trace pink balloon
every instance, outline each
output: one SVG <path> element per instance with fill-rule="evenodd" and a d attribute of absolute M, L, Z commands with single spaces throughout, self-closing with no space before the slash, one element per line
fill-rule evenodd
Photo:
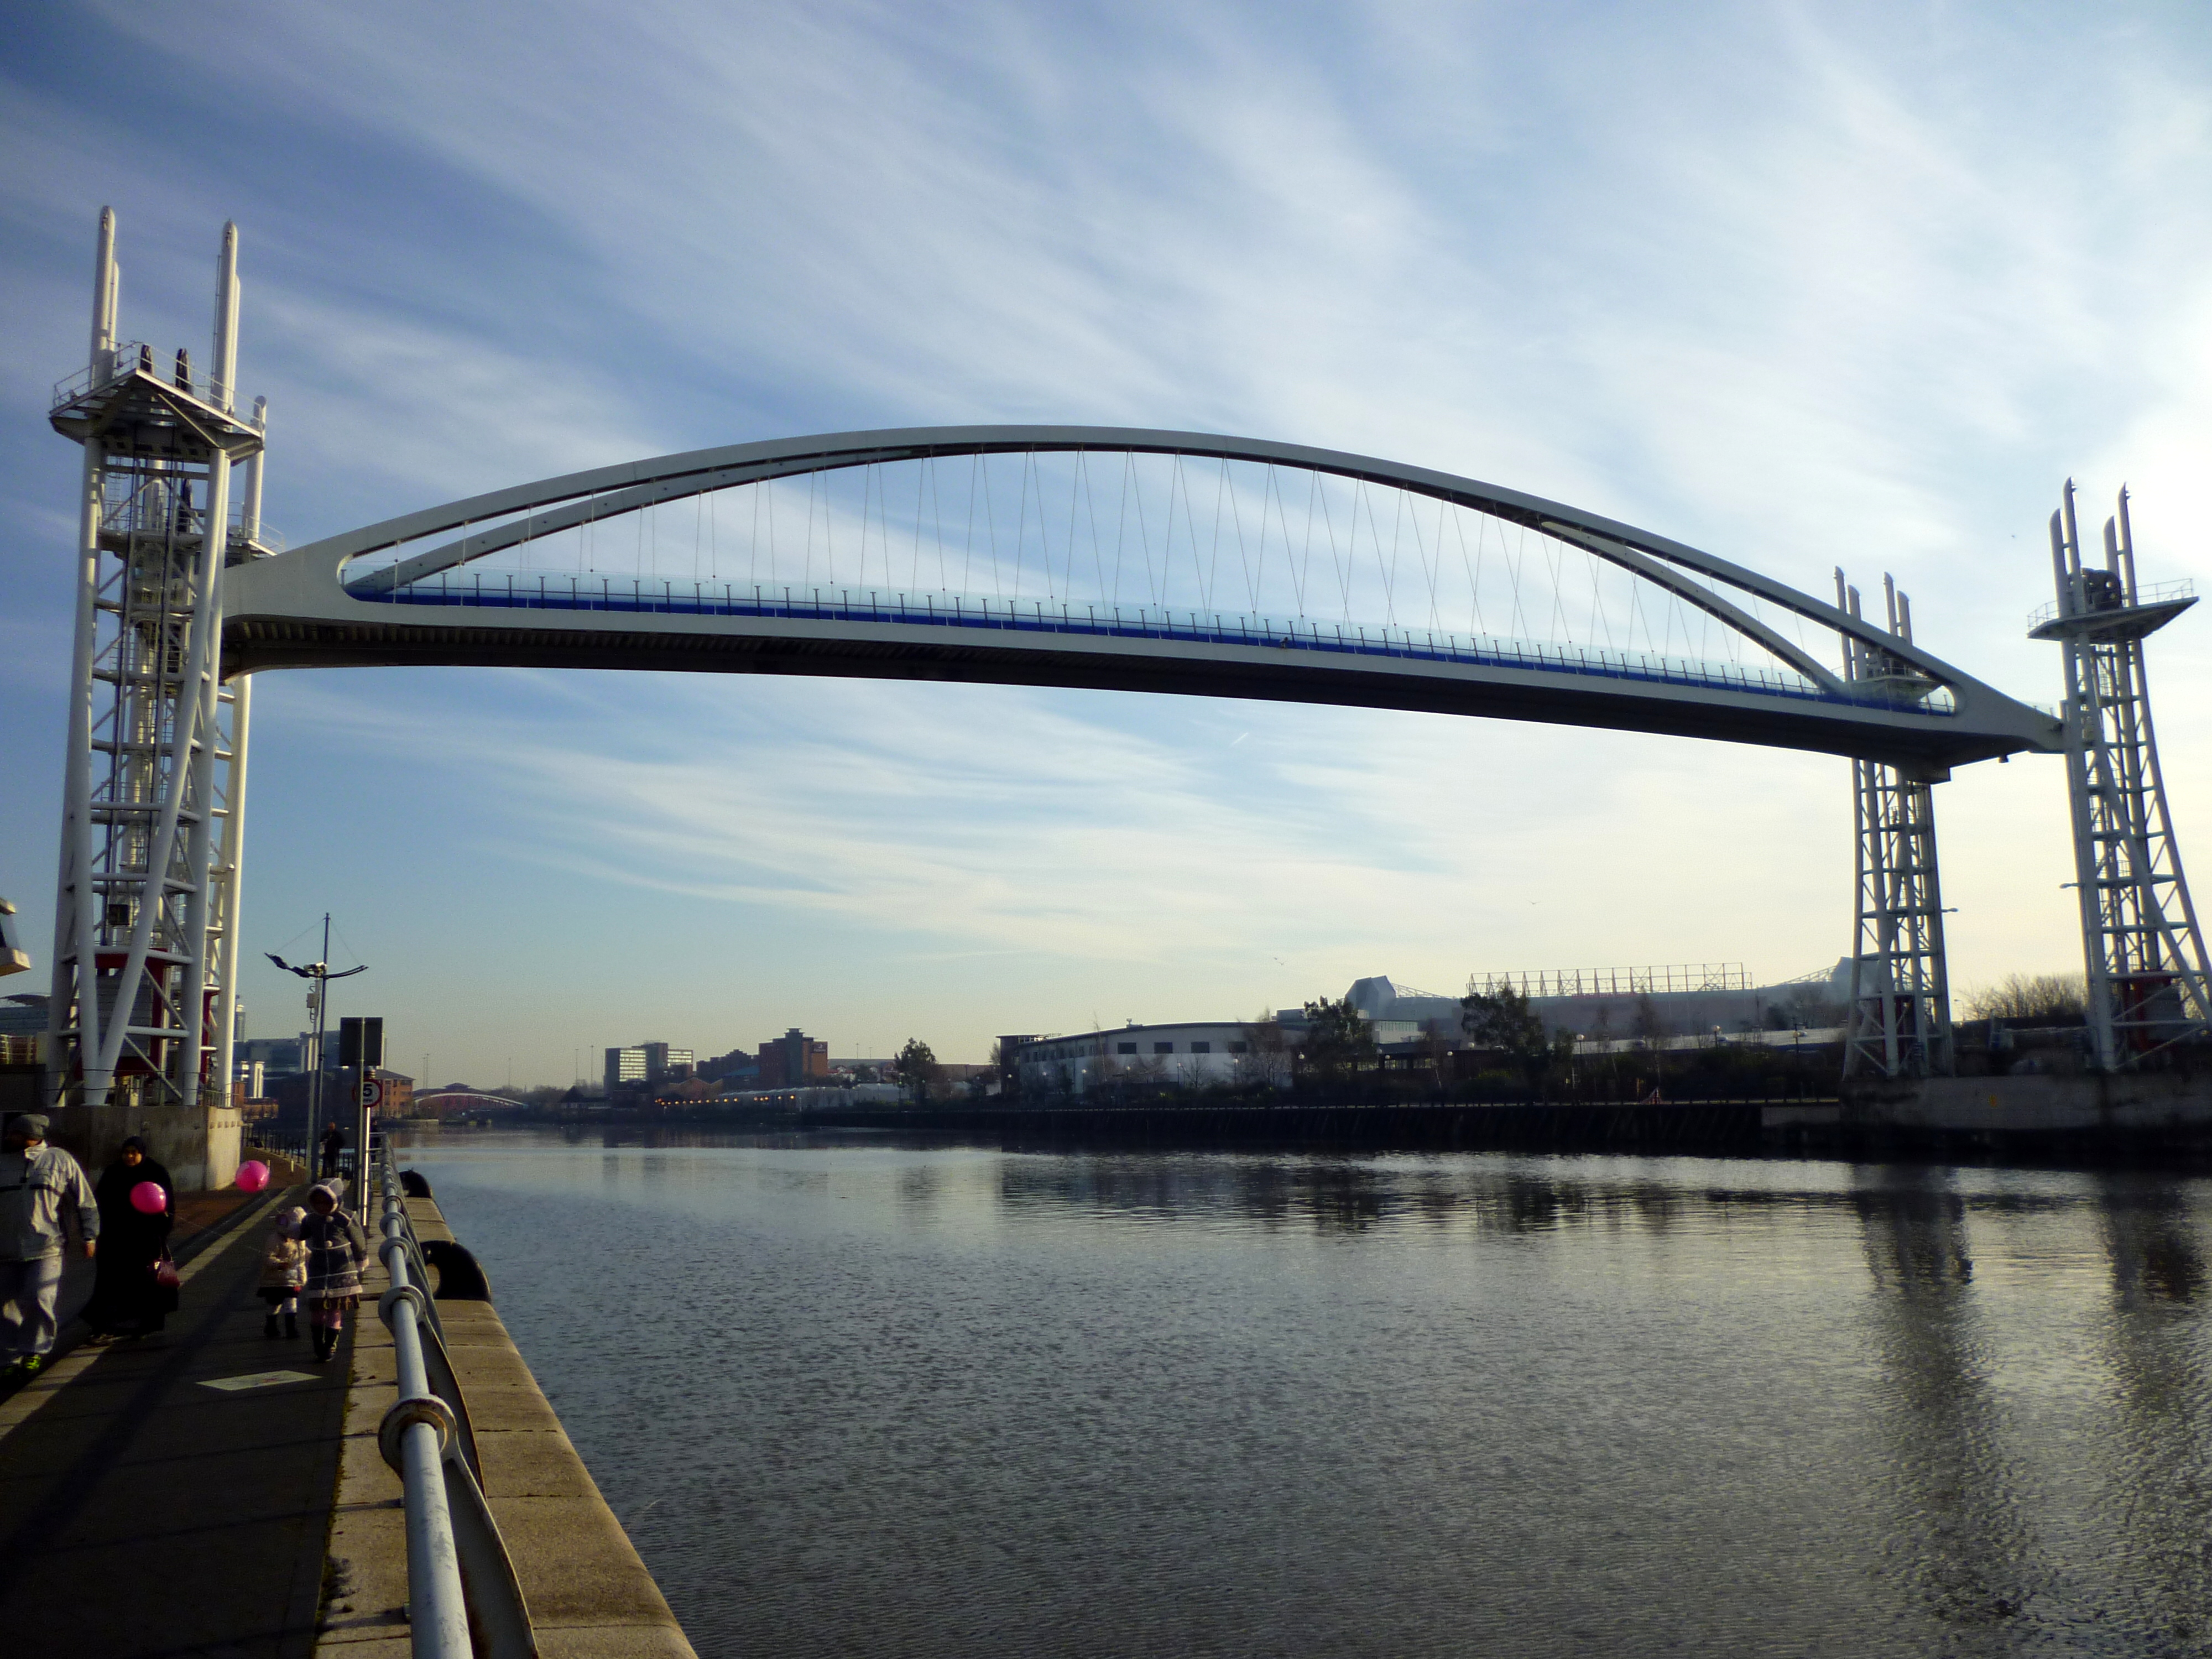
<path fill-rule="evenodd" d="M 265 1188 L 270 1179 L 270 1170 L 265 1164 L 258 1160 L 249 1160 L 240 1165 L 235 1176 L 235 1184 L 239 1189 L 249 1193 L 258 1192 Z"/>
<path fill-rule="evenodd" d="M 132 1188 L 130 1196 L 132 1206 L 140 1212 L 149 1214 L 160 1213 L 167 1208 L 167 1194 L 160 1184 L 150 1181 L 140 1182 Z"/>

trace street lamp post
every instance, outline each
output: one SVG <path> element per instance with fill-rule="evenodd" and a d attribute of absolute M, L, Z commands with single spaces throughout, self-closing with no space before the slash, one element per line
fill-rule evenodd
<path fill-rule="evenodd" d="M 311 981 L 307 1002 L 313 1018 L 313 1069 L 310 1077 L 307 1149 L 307 1163 L 311 1180 L 316 1173 L 316 1140 L 321 1116 L 329 981 L 351 976 L 367 970 L 366 963 L 335 974 L 328 969 L 330 916 L 326 912 L 323 920 L 323 950 L 321 960 L 295 967 L 274 953 L 264 953 L 276 966 Z"/>

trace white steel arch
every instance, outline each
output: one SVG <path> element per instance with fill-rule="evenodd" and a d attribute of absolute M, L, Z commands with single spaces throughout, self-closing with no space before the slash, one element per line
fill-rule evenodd
<path fill-rule="evenodd" d="M 1683 733 L 1897 760 L 1929 771 L 2008 752 L 2056 749 L 2059 726 L 1871 621 L 1739 565 L 1633 526 L 1480 481 L 1342 452 L 1212 434 L 1096 427 L 988 426 L 866 431 L 720 447 L 558 477 L 403 515 L 305 546 L 236 571 L 227 599 L 226 665 L 232 670 L 387 662 L 505 662 L 959 678 L 1366 704 Z M 1370 483 L 1471 510 L 1579 548 L 1714 619 L 1775 663 L 1777 674 L 1729 682 L 1657 684 L 1618 662 L 1563 652 L 1496 662 L 1406 630 L 1353 637 L 1227 611 L 1131 627 L 1054 607 L 969 609 L 872 588 L 781 588 L 776 601 L 718 606 L 704 593 L 556 584 L 456 585 L 456 574 L 496 553 L 702 495 L 812 474 L 961 456 L 1067 454 L 1169 456 L 1261 465 Z M 1778 607 L 1835 637 L 1839 672 L 1747 608 L 1755 602 Z M 396 550 L 396 562 L 349 578 L 356 562 Z"/>

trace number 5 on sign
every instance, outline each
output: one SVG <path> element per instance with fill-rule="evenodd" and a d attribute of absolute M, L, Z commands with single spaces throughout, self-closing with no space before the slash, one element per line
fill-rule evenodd
<path fill-rule="evenodd" d="M 380 1104 L 383 1093 L 383 1086 L 380 1079 L 363 1080 L 360 1086 L 359 1103 L 365 1108 L 374 1108 Z"/>

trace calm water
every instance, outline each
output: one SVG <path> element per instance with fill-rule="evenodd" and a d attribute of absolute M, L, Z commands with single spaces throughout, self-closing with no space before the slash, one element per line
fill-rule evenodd
<path fill-rule="evenodd" d="M 850 1139 L 615 1146 L 522 1135 L 453 1135 L 416 1149 L 458 1234 L 488 1262 L 501 1311 L 702 1655 L 2146 1654 L 2212 1652 L 2212 1338 L 2206 1325 L 2212 1182 L 2152 1177 L 1785 1163 L 1501 1156 L 1036 1155 Z"/>

